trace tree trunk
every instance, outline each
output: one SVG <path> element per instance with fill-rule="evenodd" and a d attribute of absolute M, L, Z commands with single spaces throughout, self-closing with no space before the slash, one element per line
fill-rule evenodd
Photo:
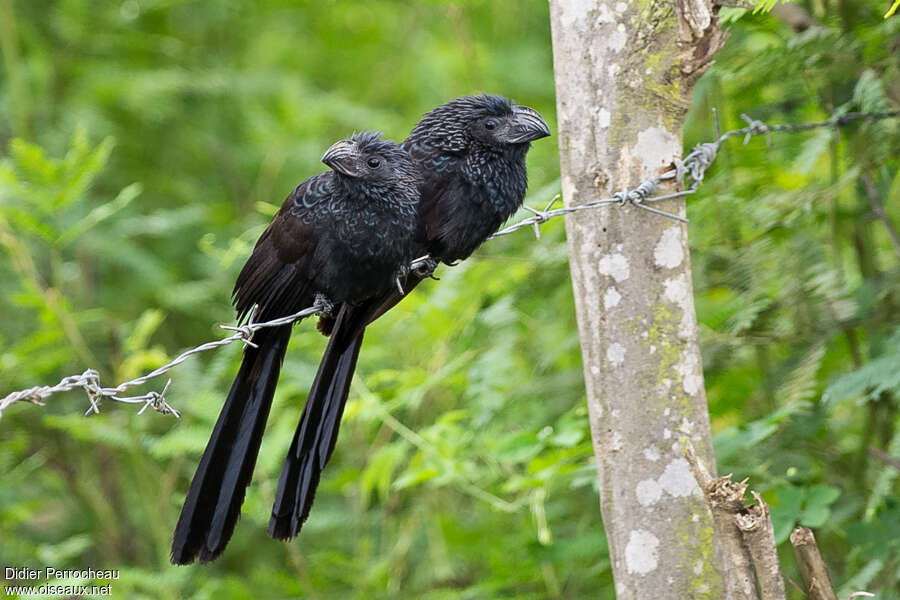
<path fill-rule="evenodd" d="M 695 317 L 686 226 L 632 206 L 611 206 L 567 216 L 567 232 L 591 423 L 600 485 L 601 504 L 618 598 L 724 598 L 721 559 L 713 537 L 710 512 L 683 455 L 680 439 L 689 438 L 703 462 L 715 471 Z M 569 207 L 609 197 L 667 170 L 681 153 L 681 130 L 694 83 L 724 39 L 707 0 L 645 1 L 550 0 L 563 196 Z M 682 216 L 686 209 L 680 199 L 661 202 L 660 208 Z M 660 193 L 676 191 L 661 184 Z"/>

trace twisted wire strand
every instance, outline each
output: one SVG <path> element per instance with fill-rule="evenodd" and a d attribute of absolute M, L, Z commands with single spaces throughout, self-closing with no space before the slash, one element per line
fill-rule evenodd
<path fill-rule="evenodd" d="M 540 240 L 540 225 L 554 218 L 597 208 L 631 205 L 648 212 L 681 222 L 688 222 L 685 218 L 651 206 L 655 202 L 692 195 L 703 182 L 704 175 L 714 162 L 723 144 L 732 138 L 742 137 L 745 147 L 754 136 L 766 136 L 767 145 L 771 146 L 771 134 L 803 132 L 823 128 L 831 128 L 839 132 L 839 128 L 855 121 L 888 119 L 900 117 L 900 110 L 887 112 L 853 112 L 833 115 L 825 121 L 797 124 L 768 125 L 745 114 L 741 115 L 747 126 L 720 134 L 714 141 L 697 144 L 682 160 L 676 160 L 671 170 L 616 193 L 611 197 L 580 205 L 553 208 L 562 195 L 557 193 L 542 211 L 523 204 L 523 209 L 532 214 L 494 233 L 488 240 L 511 234 L 526 227 L 533 227 L 536 238 Z M 127 389 L 141 385 L 169 371 L 196 354 L 237 342 L 253 346 L 252 337 L 259 329 L 290 324 L 306 317 L 330 312 L 331 308 L 326 299 L 318 297 L 314 305 L 291 315 L 261 323 L 254 322 L 252 316 L 246 324 L 235 326 L 218 325 L 223 329 L 236 332 L 219 340 L 207 342 L 182 353 L 170 362 L 146 374 L 113 387 L 102 387 L 97 370 L 89 369 L 80 374 L 64 377 L 54 386 L 38 386 L 10 393 L 0 400 L 0 419 L 4 410 L 16 402 L 29 402 L 43 407 L 44 399 L 56 393 L 81 388 L 86 392 L 90 405 L 85 414 L 100 413 L 100 402 L 105 399 L 128 404 L 143 404 L 138 415 L 150 408 L 163 414 L 171 414 L 179 419 L 180 413 L 165 400 L 172 382 L 170 378 L 160 392 L 152 391 L 136 396 L 121 396 Z M 655 196 L 659 183 L 672 180 L 684 186 L 688 177 L 691 183 L 682 191 Z M 420 269 L 430 262 L 428 255 L 415 259 L 410 266 L 411 270 Z M 716 115 L 716 127 L 718 135 L 718 119 Z"/>

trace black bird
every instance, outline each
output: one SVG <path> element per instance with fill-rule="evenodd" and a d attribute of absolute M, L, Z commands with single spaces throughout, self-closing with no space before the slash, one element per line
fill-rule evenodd
<path fill-rule="evenodd" d="M 407 152 L 395 143 L 379 139 L 379 133 L 363 132 L 333 145 L 321 160 L 333 170 L 308 178 L 289 195 L 259 240 L 237 279 L 233 296 L 240 321 L 257 305 L 257 323 L 292 314 L 312 305 L 322 296 L 339 309 L 394 290 L 398 273 L 404 278 L 413 254 L 420 177 Z M 175 564 L 212 561 L 223 551 L 233 532 L 253 470 L 291 330 L 291 325 L 258 330 L 251 341 L 258 347 L 246 347 L 241 364 L 190 487 L 174 535 L 171 558 Z"/>
<path fill-rule="evenodd" d="M 438 260 L 450 264 L 466 258 L 520 207 L 525 196 L 527 181 L 525 158 L 531 142 L 550 135 L 549 127 L 537 111 L 495 95 L 463 96 L 432 110 L 419 121 L 403 144 L 422 174 L 417 254 L 430 256 L 432 260 L 425 272 L 411 272 L 400 290 L 394 290 L 359 305 L 342 309 L 336 320 L 322 319 L 319 324 L 324 333 L 331 331 L 331 338 L 308 396 L 302 417 L 282 470 L 268 530 L 269 535 L 277 539 L 288 539 L 298 534 L 309 513 L 321 473 L 332 453 L 366 325 L 396 304 L 432 270 Z"/>

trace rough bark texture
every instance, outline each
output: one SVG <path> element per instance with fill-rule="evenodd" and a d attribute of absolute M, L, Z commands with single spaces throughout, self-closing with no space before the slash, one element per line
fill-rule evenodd
<path fill-rule="evenodd" d="M 682 224 L 632 207 L 611 207 L 567 216 L 567 229 L 593 439 L 596 453 L 602 508 L 618 598 L 724 598 L 720 564 L 710 513 L 681 450 L 680 438 L 690 439 L 704 463 L 714 468 L 693 301 L 686 228 Z M 664 171 L 681 152 L 681 129 L 694 82 L 724 40 L 707 0 L 649 1 L 550 0 L 563 192 L 566 205 L 578 205 L 606 197 Z M 666 201 L 659 208 L 684 215 L 683 201 Z"/>
<path fill-rule="evenodd" d="M 790 541 L 794 549 L 804 582 L 804 588 L 810 600 L 838 600 L 833 588 L 824 562 L 819 551 L 812 531 L 806 527 L 797 526 L 790 535 Z"/>
<path fill-rule="evenodd" d="M 757 504 L 748 507 L 743 501 L 747 487 L 746 481 L 733 482 L 730 475 L 713 478 L 697 456 L 692 444 L 685 442 L 684 453 L 697 483 L 704 493 L 711 510 L 715 534 L 725 566 L 723 574 L 725 597 L 735 600 L 785 600 L 786 594 L 784 579 L 781 573 L 774 533 L 768 505 L 756 491 L 751 492 Z M 759 592 L 756 585 L 758 580 Z"/>
<path fill-rule="evenodd" d="M 725 596 L 734 600 L 759 600 L 756 585 L 756 578 L 751 555 L 740 530 L 737 519 L 744 508 L 743 498 L 747 487 L 745 482 L 733 482 L 729 475 L 714 479 L 704 487 L 707 500 L 711 509 L 716 539 L 719 542 L 724 563 L 723 575 Z"/>
<path fill-rule="evenodd" d="M 755 582 L 755 574 L 750 553 L 736 519 L 745 508 L 743 500 L 746 489 L 746 482 L 732 482 L 731 475 L 713 478 L 704 464 L 700 461 L 692 444 L 686 440 L 684 453 L 699 488 L 704 492 L 706 500 L 711 510 L 715 538 L 719 546 L 720 555 L 725 566 L 722 573 L 725 597 L 735 600 L 759 600 Z"/>
<path fill-rule="evenodd" d="M 781 571 L 770 513 L 769 506 L 757 492 L 752 491 L 757 504 L 746 508 L 736 518 L 737 525 L 742 532 L 745 544 L 749 550 L 758 580 L 761 600 L 786 600 L 786 591 L 784 581 Z"/>

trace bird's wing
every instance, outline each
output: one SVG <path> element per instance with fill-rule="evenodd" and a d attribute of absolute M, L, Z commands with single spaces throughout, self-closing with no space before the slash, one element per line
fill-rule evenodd
<path fill-rule="evenodd" d="M 324 209 L 331 196 L 330 180 L 327 173 L 312 177 L 303 182 L 290 194 L 268 227 L 260 237 L 252 253 L 237 278 L 233 294 L 239 320 L 243 320 L 255 304 L 260 305 L 256 321 L 268 320 L 295 313 L 313 304 L 316 290 L 310 285 L 321 266 L 316 263 L 317 248 L 321 241 L 321 233 L 316 226 L 317 219 L 316 212 Z"/>
<path fill-rule="evenodd" d="M 423 180 L 419 205 L 419 241 L 424 245 L 424 249 L 439 258 L 448 247 L 452 247 L 453 240 L 446 239 L 452 230 L 454 223 L 459 217 L 457 213 L 462 209 L 460 194 L 455 194 L 451 182 L 457 180 L 450 175 L 459 168 L 460 157 L 442 151 L 432 145 L 427 140 L 407 139 L 403 146 L 417 164 L 421 165 Z"/>

